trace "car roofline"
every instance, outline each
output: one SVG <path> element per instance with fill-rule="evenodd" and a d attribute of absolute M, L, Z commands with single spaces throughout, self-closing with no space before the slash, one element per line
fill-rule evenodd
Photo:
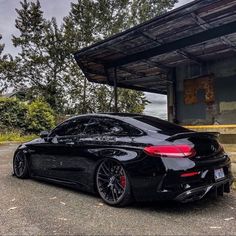
<path fill-rule="evenodd" d="M 119 113 L 108 112 L 104 113 L 89 113 L 77 115 L 69 118 L 66 120 L 69 120 L 77 118 L 89 116 L 100 117 L 105 117 L 116 118 L 120 120 L 123 120 L 125 118 L 132 118 L 136 116 L 144 116 L 146 115 L 135 113 L 130 114 L 128 113 Z"/>

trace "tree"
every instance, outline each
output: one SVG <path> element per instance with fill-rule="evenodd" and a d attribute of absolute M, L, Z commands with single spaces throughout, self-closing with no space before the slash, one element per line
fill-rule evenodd
<path fill-rule="evenodd" d="M 27 109 L 26 104 L 20 102 L 18 99 L 14 98 L 7 98 L 1 97 L 0 100 L 0 114 L 1 112 L 0 121 L 0 126 L 1 132 L 7 130 L 9 131 L 18 129 L 25 130 L 26 127 L 25 122 Z"/>
<path fill-rule="evenodd" d="M 34 97 L 40 96 L 44 97 L 45 101 L 48 102 L 53 109 L 58 112 L 63 112 L 64 106 L 64 88 L 65 82 L 62 76 L 64 69 L 64 60 L 68 53 L 64 50 L 62 43 L 64 40 L 62 33 L 63 29 L 57 25 L 55 17 L 48 21 L 44 19 L 39 0 L 35 2 L 29 2 L 25 0 L 21 4 L 21 9 L 16 9 L 18 16 L 16 20 L 16 27 L 20 32 L 20 36 L 13 36 L 13 44 L 21 50 L 19 54 L 20 62 L 19 60 L 20 69 L 17 74 L 17 80 L 15 80 L 15 86 L 18 86 L 22 82 L 26 85 L 31 88 L 29 96 Z"/>
<path fill-rule="evenodd" d="M 39 133 L 39 132 L 44 130 L 48 130 L 52 129 L 55 125 L 55 119 L 54 112 L 47 103 L 46 104 L 43 100 L 37 99 L 27 106 L 28 110 L 26 116 L 27 131 L 30 132 L 35 133 Z"/>
<path fill-rule="evenodd" d="M 0 44 L 0 55 L 1 55 L 4 49 L 5 44 L 4 46 L 4 44 Z M 2 35 L 0 33 L 0 41 L 2 39 Z"/>
<path fill-rule="evenodd" d="M 5 86 L 4 84 L 3 73 L 3 59 L 1 55 L 4 49 L 4 44 L 0 44 L 0 93 L 1 93 Z M 0 33 L 0 40 L 2 39 L 2 35 Z"/>
<path fill-rule="evenodd" d="M 173 7 L 177 0 L 147 0 L 149 1 L 140 0 L 78 0 L 78 3 L 71 3 L 71 10 L 68 17 L 64 17 L 64 23 L 66 39 L 70 42 L 68 50 L 72 53 L 97 41 L 101 40 L 125 29 L 149 19 Z M 94 111 L 109 111 L 114 107 L 113 92 L 111 87 L 103 85 L 93 85 L 87 82 L 79 70 L 75 61 L 71 58 L 68 68 L 72 68 L 73 72 L 70 75 L 77 76 L 78 80 L 84 79 L 83 92 L 84 90 L 83 103 L 83 112 Z M 144 109 L 147 102 L 144 93 L 125 89 L 119 89 L 119 97 L 118 110 L 125 112 L 142 112 Z M 82 93 L 78 90 L 78 94 Z M 76 95 L 76 90 L 73 91 Z"/>
<path fill-rule="evenodd" d="M 130 18 L 129 19 L 130 25 L 135 25 L 143 22 L 161 14 L 174 7 L 175 3 L 179 2 L 177 1 L 179 0 L 133 0 L 131 4 L 130 10 L 131 10 Z"/>
<path fill-rule="evenodd" d="M 27 96 L 31 101 L 37 97 L 44 97 L 45 101 L 59 114 L 68 113 L 72 114 L 76 113 L 97 112 L 111 111 L 114 107 L 113 94 L 113 88 L 103 85 L 96 85 L 88 82 L 81 72 L 73 57 L 74 52 L 95 42 L 125 29 L 150 18 L 159 13 L 171 8 L 176 0 L 150 0 L 146 1 L 136 0 L 80 0 L 76 3 L 72 3 L 69 15 L 65 18 L 62 26 L 58 26 L 55 17 L 48 21 L 43 16 L 43 12 L 41 8 L 39 0 L 33 2 L 26 0 L 22 0 L 20 9 L 16 9 L 17 12 L 16 27 L 19 31 L 19 36 L 13 36 L 13 44 L 21 50 L 16 60 L 15 76 L 12 79 L 15 88 L 25 86 L 29 87 Z M 124 89 L 118 89 L 119 99 L 118 107 L 120 111 L 129 112 L 142 112 L 147 104 L 147 100 L 142 92 L 132 91 Z"/>
<path fill-rule="evenodd" d="M 0 114 L 1 112 L 0 121 L 0 126 L 1 132 L 8 131 L 12 131 L 19 130 L 23 133 L 34 133 L 38 134 L 41 130 L 49 130 L 55 126 L 55 118 L 54 113 L 50 106 L 42 100 L 38 99 L 30 103 L 23 102 L 16 98 L 8 98 L 2 97 L 0 100 Z"/>
<path fill-rule="evenodd" d="M 3 52 L 5 45 L 0 43 L 0 94 L 3 92 L 10 86 L 12 78 L 14 77 L 14 72 L 17 66 L 17 61 L 13 59 L 13 57 L 9 54 L 3 54 Z M 2 39 L 2 35 L 0 33 L 0 40 Z"/>

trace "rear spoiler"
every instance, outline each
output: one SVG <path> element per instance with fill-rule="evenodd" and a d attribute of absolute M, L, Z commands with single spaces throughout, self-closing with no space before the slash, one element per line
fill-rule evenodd
<path fill-rule="evenodd" d="M 199 136 L 201 137 L 206 136 L 204 137 L 218 138 L 220 134 L 219 132 L 183 132 L 185 133 L 181 133 L 173 135 L 167 139 L 165 140 L 170 141 L 172 141 L 183 138 L 192 137 L 199 137 Z"/>

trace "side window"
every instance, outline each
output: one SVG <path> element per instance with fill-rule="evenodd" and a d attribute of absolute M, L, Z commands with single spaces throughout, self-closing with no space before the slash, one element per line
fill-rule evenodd
<path fill-rule="evenodd" d="M 85 128 L 89 121 L 89 119 L 77 118 L 74 119 L 66 121 L 57 127 L 53 130 L 51 136 L 63 136 L 76 135 L 83 134 Z"/>
<path fill-rule="evenodd" d="M 144 134 L 143 131 L 142 131 L 139 129 L 135 127 L 132 127 L 134 126 L 128 124 L 124 122 L 122 122 L 122 126 L 124 131 L 123 133 L 127 135 L 130 136 L 140 136 Z M 122 133 L 120 134 L 121 136 L 122 134 Z"/>
<path fill-rule="evenodd" d="M 101 119 L 97 118 L 92 118 L 86 126 L 84 130 L 84 133 L 87 135 L 100 135 L 104 133 L 104 128 L 105 128 L 107 127 L 103 127 L 102 122 L 101 124 Z"/>
<path fill-rule="evenodd" d="M 91 119 L 84 131 L 87 135 L 106 135 L 125 136 L 138 136 L 142 134 L 142 131 L 126 123 L 115 119 L 107 118 L 102 118 L 98 117 L 100 118 L 95 118 Z"/>

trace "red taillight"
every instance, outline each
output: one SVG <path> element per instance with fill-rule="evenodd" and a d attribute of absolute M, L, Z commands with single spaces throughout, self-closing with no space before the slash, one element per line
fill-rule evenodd
<path fill-rule="evenodd" d="M 159 146 L 149 146 L 144 148 L 144 150 L 148 155 L 153 156 L 165 157 L 174 158 L 179 158 L 190 157 L 194 156 L 196 152 L 195 151 L 191 146 L 187 145 L 161 145 Z"/>
<path fill-rule="evenodd" d="M 184 173 L 179 176 L 183 177 L 190 177 L 195 176 L 200 174 L 200 172 L 186 172 L 188 173 Z"/>

